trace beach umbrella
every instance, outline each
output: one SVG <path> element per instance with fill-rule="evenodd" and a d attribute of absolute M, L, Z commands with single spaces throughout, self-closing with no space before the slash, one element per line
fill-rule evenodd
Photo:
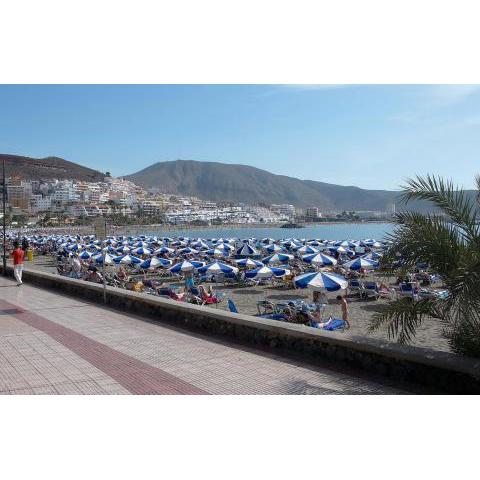
<path fill-rule="evenodd" d="M 99 254 L 92 257 L 93 260 L 94 258 L 95 263 L 99 265 L 103 265 L 103 254 Z M 106 255 L 105 253 L 105 265 L 113 265 L 114 263 L 114 257 L 113 257 L 107 253 Z"/>
<path fill-rule="evenodd" d="M 168 254 L 173 253 L 175 250 L 171 248 L 165 246 L 161 246 L 163 247 L 160 247 L 155 250 L 154 250 L 153 254 L 157 255 Z"/>
<path fill-rule="evenodd" d="M 122 246 L 115 249 L 115 251 L 119 254 L 124 255 L 128 254 L 131 250 L 127 245 L 122 245 Z"/>
<path fill-rule="evenodd" d="M 171 265 L 171 261 L 164 259 L 160 259 L 156 257 L 152 257 L 144 261 L 140 264 L 140 268 L 145 269 L 152 269 L 160 267 L 166 267 Z"/>
<path fill-rule="evenodd" d="M 376 251 L 372 251 L 361 257 L 368 260 L 377 261 L 383 257 L 382 253 L 374 252 Z"/>
<path fill-rule="evenodd" d="M 141 259 L 127 254 L 127 255 L 122 256 L 114 257 L 114 262 L 118 264 L 133 265 L 137 265 L 143 262 L 142 261 Z"/>
<path fill-rule="evenodd" d="M 222 274 L 234 273 L 234 274 L 238 273 L 238 268 L 221 262 L 216 261 L 198 269 L 199 273 L 211 275 L 218 274 L 224 273 Z"/>
<path fill-rule="evenodd" d="M 236 250 L 236 255 L 241 256 L 254 256 L 258 255 L 258 251 L 253 247 L 247 243 L 244 243 L 241 247 Z"/>
<path fill-rule="evenodd" d="M 207 250 L 204 252 L 208 255 L 218 257 L 223 257 L 228 256 L 228 252 L 227 251 L 216 248 L 212 248 L 212 249 Z"/>
<path fill-rule="evenodd" d="M 283 248 L 276 244 L 271 244 L 264 247 L 264 250 L 270 253 L 284 252 L 285 251 L 284 248 Z"/>
<path fill-rule="evenodd" d="M 222 249 L 229 252 L 234 250 L 234 246 L 231 245 L 225 241 L 223 242 L 217 243 L 215 246 L 215 248 Z"/>
<path fill-rule="evenodd" d="M 298 288 L 303 288 L 324 289 L 328 291 L 334 291 L 347 288 L 349 282 L 343 277 L 337 274 L 322 272 L 317 272 L 315 273 L 308 273 L 300 275 L 294 278 L 294 285 Z"/>
<path fill-rule="evenodd" d="M 316 248 L 312 246 L 308 245 L 304 245 L 296 250 L 299 254 L 312 254 L 319 253 L 319 250 Z"/>
<path fill-rule="evenodd" d="M 202 240 L 200 239 L 192 243 L 191 244 L 192 247 L 198 250 L 203 250 L 208 249 L 210 248 L 208 244 Z"/>
<path fill-rule="evenodd" d="M 362 268 L 366 270 L 371 270 L 378 267 L 378 262 L 372 261 L 374 260 L 369 260 L 362 257 L 359 257 L 346 263 L 342 265 L 342 266 L 351 270 L 359 270 Z"/>
<path fill-rule="evenodd" d="M 152 251 L 149 249 L 145 247 L 139 247 L 132 250 L 132 252 L 133 254 L 138 255 L 152 255 Z"/>
<path fill-rule="evenodd" d="M 287 269 L 273 267 L 263 266 L 256 269 L 250 270 L 245 273 L 245 278 L 256 279 L 260 279 L 271 278 L 272 276 L 279 277 L 289 274 L 291 272 Z"/>
<path fill-rule="evenodd" d="M 179 249 L 177 252 L 177 253 L 185 255 L 186 254 L 197 254 L 198 252 L 199 251 L 190 247 L 184 247 L 186 248 Z"/>
<path fill-rule="evenodd" d="M 291 260 L 294 258 L 293 255 L 284 253 L 275 253 L 275 254 L 268 256 L 261 260 L 265 264 L 283 263 Z"/>
<path fill-rule="evenodd" d="M 204 262 L 195 261 L 191 260 L 193 261 L 186 261 L 180 262 L 168 269 L 172 273 L 181 273 L 194 271 L 194 270 L 204 266 Z"/>
<path fill-rule="evenodd" d="M 86 250 L 85 250 L 79 254 L 78 257 L 82 260 L 87 260 L 91 258 L 92 254 Z"/>
<path fill-rule="evenodd" d="M 263 244 L 272 244 L 276 241 L 272 238 L 268 237 L 264 238 L 260 241 Z"/>
<path fill-rule="evenodd" d="M 143 247 L 146 248 L 150 245 L 148 243 L 142 240 L 137 242 L 133 245 L 137 248 Z"/>
<path fill-rule="evenodd" d="M 327 266 L 336 265 L 338 261 L 334 258 L 322 253 L 318 253 L 316 254 L 312 254 L 304 255 L 302 256 L 302 260 L 307 263 L 310 264 L 317 266 Z"/>
<path fill-rule="evenodd" d="M 262 267 L 263 263 L 259 261 L 251 259 L 252 258 L 243 258 L 245 259 L 235 260 L 236 264 L 240 267 L 249 268 Z"/>

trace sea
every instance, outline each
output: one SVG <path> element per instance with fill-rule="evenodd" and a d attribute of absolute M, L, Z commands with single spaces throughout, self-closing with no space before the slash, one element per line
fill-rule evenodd
<path fill-rule="evenodd" d="M 174 237 L 183 236 L 191 238 L 204 238 L 208 239 L 213 238 L 255 238 L 259 239 L 269 237 L 276 240 L 290 238 L 312 238 L 327 240 L 352 240 L 371 239 L 380 240 L 385 239 L 386 235 L 392 232 L 394 226 L 389 223 L 373 223 L 337 223 L 309 225 L 301 228 L 259 227 L 214 227 L 202 229 L 201 228 L 189 229 L 162 230 L 161 228 L 144 232 L 145 235 L 152 236 L 163 236 Z"/>

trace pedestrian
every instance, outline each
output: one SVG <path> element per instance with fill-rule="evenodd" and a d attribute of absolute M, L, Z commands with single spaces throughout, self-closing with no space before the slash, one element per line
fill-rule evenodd
<path fill-rule="evenodd" d="M 14 266 L 14 277 L 17 282 L 17 286 L 21 286 L 23 284 L 22 279 L 23 265 L 25 252 L 20 248 L 18 241 L 14 241 L 14 249 L 12 253 L 13 260 Z"/>
<path fill-rule="evenodd" d="M 345 296 L 338 295 L 336 298 L 338 302 L 341 306 L 342 312 L 342 318 L 345 322 L 348 327 L 351 325 L 349 325 L 348 316 L 348 304 L 346 299 Z"/>
<path fill-rule="evenodd" d="M 24 236 L 22 240 L 22 249 L 25 253 L 27 251 L 29 247 L 29 243 L 28 239 Z"/>

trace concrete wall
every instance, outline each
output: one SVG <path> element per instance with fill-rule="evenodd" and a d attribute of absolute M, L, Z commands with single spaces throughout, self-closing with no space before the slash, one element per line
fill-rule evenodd
<path fill-rule="evenodd" d="M 145 294 L 137 293 L 111 287 L 107 287 L 106 292 L 107 305 L 128 312 L 134 312 L 162 322 L 196 331 L 224 336 L 235 341 L 261 347 L 268 347 L 283 352 L 299 352 L 305 359 L 314 361 L 320 358 L 338 362 L 398 380 L 412 382 L 432 387 L 437 390 L 454 393 L 480 393 L 480 360 L 473 359 L 417 347 L 404 347 L 394 343 L 360 337 L 342 337 L 341 333 L 323 331 L 297 325 L 240 314 L 234 314 L 218 309 L 182 303 Z M 26 282 L 100 303 L 103 303 L 103 286 L 26 268 L 24 278 Z"/>

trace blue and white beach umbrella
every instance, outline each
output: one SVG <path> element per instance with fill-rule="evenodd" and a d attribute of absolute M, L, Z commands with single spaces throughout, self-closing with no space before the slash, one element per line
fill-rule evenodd
<path fill-rule="evenodd" d="M 283 252 L 285 251 L 284 248 L 283 248 L 276 244 L 272 244 L 265 246 L 264 249 L 266 252 L 271 253 Z"/>
<path fill-rule="evenodd" d="M 359 270 L 362 268 L 366 270 L 370 270 L 374 269 L 378 267 L 378 262 L 371 260 L 366 259 L 362 257 L 359 257 L 346 263 L 342 265 L 342 266 L 351 270 Z"/>
<path fill-rule="evenodd" d="M 119 264 L 132 265 L 137 265 L 143 262 L 142 261 L 141 259 L 131 255 L 123 255 L 125 256 L 120 256 L 116 257 L 113 259 L 115 263 Z"/>
<path fill-rule="evenodd" d="M 178 273 L 191 272 L 204 266 L 204 262 L 195 261 L 191 260 L 193 261 L 186 261 L 180 262 L 168 269 L 172 273 Z"/>
<path fill-rule="evenodd" d="M 198 269 L 200 273 L 209 275 L 220 274 L 238 273 L 238 268 L 216 261 Z"/>
<path fill-rule="evenodd" d="M 119 254 L 124 255 L 128 254 L 131 250 L 131 248 L 130 247 L 126 245 L 122 245 L 122 246 L 115 249 L 115 251 Z"/>
<path fill-rule="evenodd" d="M 291 272 L 287 269 L 278 268 L 274 267 L 263 266 L 256 269 L 250 270 L 245 273 L 246 278 L 255 279 L 261 279 L 270 278 L 273 276 L 277 277 L 281 277 L 290 273 Z"/>
<path fill-rule="evenodd" d="M 299 254 L 312 254 L 319 253 L 319 250 L 316 248 L 312 246 L 308 245 L 304 245 L 296 250 Z"/>
<path fill-rule="evenodd" d="M 261 260 L 265 264 L 269 264 L 284 263 L 289 261 L 293 259 L 293 255 L 285 253 L 275 253 L 275 254 L 268 256 Z"/>
<path fill-rule="evenodd" d="M 210 249 L 205 251 L 205 254 L 216 257 L 224 257 L 229 255 L 229 252 L 223 249 L 220 249 L 215 247 L 215 248 Z"/>
<path fill-rule="evenodd" d="M 154 250 L 153 254 L 157 255 L 168 254 L 173 253 L 175 250 L 171 248 L 165 246 L 161 246 L 163 247 L 160 247 L 155 250 Z"/>
<path fill-rule="evenodd" d="M 184 247 L 186 248 L 182 248 L 177 251 L 178 253 L 183 255 L 188 254 L 197 254 L 198 252 L 199 251 L 195 249 L 190 247 Z"/>
<path fill-rule="evenodd" d="M 262 267 L 263 263 L 259 261 L 251 259 L 252 258 L 243 258 L 245 259 L 235 260 L 236 264 L 240 267 L 247 268 L 255 268 Z"/>
<path fill-rule="evenodd" d="M 318 272 L 316 273 L 308 273 L 300 275 L 294 278 L 294 283 L 297 288 L 306 288 L 308 287 L 316 289 L 324 289 L 328 291 L 334 291 L 347 288 L 348 282 L 344 277 L 336 274 L 323 272 Z"/>
<path fill-rule="evenodd" d="M 140 264 L 140 268 L 145 269 L 152 269 L 161 267 L 165 268 L 171 265 L 171 261 L 164 259 L 160 259 L 156 257 L 152 257 L 144 261 Z"/>
<path fill-rule="evenodd" d="M 241 247 L 236 250 L 236 255 L 241 256 L 254 256 L 258 255 L 258 251 L 253 247 L 247 243 L 244 243 Z"/>
<path fill-rule="evenodd" d="M 85 250 L 84 251 L 80 253 L 78 257 L 82 260 L 89 260 L 93 254 Z"/>
<path fill-rule="evenodd" d="M 105 253 L 105 265 L 113 265 L 114 263 L 114 257 L 113 257 L 107 253 L 106 255 Z M 92 257 L 94 259 L 95 263 L 99 265 L 103 265 L 103 254 L 99 254 Z"/>
<path fill-rule="evenodd" d="M 307 263 L 317 266 L 331 266 L 337 264 L 337 260 L 334 258 L 322 253 L 318 253 L 316 254 L 310 254 L 302 256 L 302 260 Z"/>
<path fill-rule="evenodd" d="M 132 250 L 132 252 L 133 254 L 138 255 L 152 255 L 152 251 L 149 249 L 145 247 L 139 247 Z"/>

